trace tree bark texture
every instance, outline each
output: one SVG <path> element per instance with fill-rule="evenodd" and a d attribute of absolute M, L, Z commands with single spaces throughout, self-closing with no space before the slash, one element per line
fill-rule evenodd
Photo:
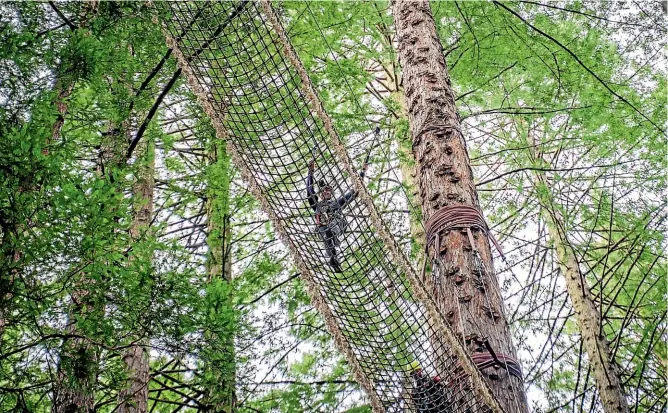
<path fill-rule="evenodd" d="M 46 144 L 52 144 L 58 142 L 60 139 L 60 135 L 68 108 L 68 99 L 72 92 L 74 87 L 74 81 L 66 82 L 67 84 L 63 85 L 63 81 L 59 77 L 56 82 L 56 86 L 57 94 L 54 102 L 58 115 L 52 127 L 52 131 L 50 139 Z M 48 153 L 48 148 L 43 151 Z"/>
<path fill-rule="evenodd" d="M 134 343 L 124 354 L 123 358 L 128 376 L 128 385 L 119 394 L 118 413 L 146 413 L 148 405 L 149 365 L 148 338 L 138 337 L 138 342 Z M 141 141 L 136 149 L 139 159 L 144 158 L 138 172 L 137 180 L 133 186 L 134 205 L 132 225 L 130 229 L 130 235 L 133 242 L 137 242 L 147 235 L 150 228 L 153 214 L 154 184 L 154 143 L 149 141 Z M 147 261 L 148 266 L 152 260 L 152 256 L 140 258 Z"/>
<path fill-rule="evenodd" d="M 423 216 L 426 222 L 444 207 L 468 206 L 480 209 L 464 138 L 461 132 L 454 95 L 432 13 L 427 0 L 392 0 L 392 9 L 398 40 L 399 59 L 403 69 L 402 78 L 416 163 L 416 179 Z M 490 347 L 497 356 L 501 354 L 517 359 L 504 313 L 499 283 L 494 274 L 489 239 L 479 228 L 471 227 L 471 238 L 466 230 L 441 231 L 438 235 L 440 242 L 428 251 L 432 264 L 432 275 L 424 280 L 439 309 L 466 346 L 471 356 L 491 354 Z M 482 373 L 501 406 L 508 412 L 528 412 L 527 403 L 522 380 L 509 374 L 506 368 L 498 366 L 482 369 Z"/>
<path fill-rule="evenodd" d="M 71 297 L 72 303 L 69 316 L 70 320 L 65 332 L 76 337 L 65 339 L 61 347 L 56 379 L 54 386 L 54 402 L 52 408 L 52 413 L 93 413 L 95 403 L 93 386 L 95 381 L 97 366 L 97 356 L 95 348 L 87 338 L 82 337 L 72 314 L 84 314 L 93 311 L 88 299 L 88 291 L 78 286 L 77 290 L 72 292 Z"/>
<path fill-rule="evenodd" d="M 555 249 L 559 268 L 564 278 L 568 293 L 579 327 L 584 348 L 595 379 L 596 385 L 604 411 L 608 413 L 626 413 L 630 411 L 627 398 L 620 381 L 618 368 L 611 354 L 609 343 L 603 331 L 600 312 L 595 303 L 586 280 L 580 269 L 577 257 L 568 238 L 565 223 L 558 204 L 556 204 L 551 190 L 546 181 L 545 173 L 540 171 L 533 171 L 534 184 L 536 193 L 547 220 L 548 235 Z M 529 145 L 534 148 L 533 157 L 544 163 L 542 157 L 535 149 L 535 143 L 529 130 Z"/>

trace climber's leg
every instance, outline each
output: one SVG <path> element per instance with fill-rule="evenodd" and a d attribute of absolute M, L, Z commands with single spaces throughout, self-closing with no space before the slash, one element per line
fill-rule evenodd
<path fill-rule="evenodd" d="M 336 247 L 338 240 L 334 233 L 330 229 L 326 227 L 319 227 L 318 230 L 321 237 L 325 245 L 326 254 L 329 259 L 329 264 L 331 265 L 335 272 L 342 272 L 340 265 L 336 256 L 337 254 Z"/>

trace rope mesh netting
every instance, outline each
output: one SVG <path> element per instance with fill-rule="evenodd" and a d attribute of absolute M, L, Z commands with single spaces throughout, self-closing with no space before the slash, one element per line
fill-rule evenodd
<path fill-rule="evenodd" d="M 305 73 L 269 3 L 243 2 L 165 2 L 171 15 L 166 24 L 167 37 L 190 84 L 221 137 L 227 140 L 234 159 L 283 240 L 291 251 L 306 283 L 314 304 L 322 314 L 338 346 L 346 356 L 358 381 L 365 388 L 375 411 L 464 412 L 484 412 L 496 407 L 488 389 L 462 347 L 425 296 L 423 287 L 383 225 L 363 184 L 316 97 Z M 316 160 L 313 181 L 315 208 L 307 200 L 308 164 Z M 326 186 L 331 188 L 332 198 L 326 201 Z"/>

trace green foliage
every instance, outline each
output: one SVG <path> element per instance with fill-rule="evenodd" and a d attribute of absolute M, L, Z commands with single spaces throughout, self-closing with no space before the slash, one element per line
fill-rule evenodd
<path fill-rule="evenodd" d="M 5 322 L 0 333 L 0 411 L 48 412 L 59 368 L 73 387 L 92 376 L 97 411 L 112 412 L 129 377 L 122 356 L 130 344 L 147 341 L 150 352 L 150 409 L 192 411 L 230 403 L 230 389 L 237 391 L 238 411 L 325 412 L 371 412 L 324 327 L 275 232 L 250 195 L 215 132 L 180 80 L 146 126 L 142 141 L 155 144 L 154 209 L 151 226 L 135 239 L 129 235 L 137 205 L 144 203 L 132 187 L 152 156 L 138 151 L 127 161 L 125 151 L 176 68 L 172 58 L 156 69 L 168 48 L 145 3 L 100 2 L 94 14 L 79 3 L 53 2 L 74 30 L 47 3 L 20 2 L 0 4 L 0 315 Z M 604 320 L 604 333 L 612 343 L 630 398 L 641 412 L 665 408 L 665 237 L 663 233 L 666 147 L 665 132 L 652 125 L 665 125 L 666 76 L 653 59 L 662 31 L 652 22 L 653 10 L 621 12 L 617 3 L 502 3 L 522 16 L 526 23 L 492 2 L 432 2 L 476 174 L 486 217 L 504 240 L 511 270 L 498 274 L 509 299 L 508 317 L 525 359 L 526 382 L 543 408 L 569 409 L 596 404 L 586 359 L 579 354 L 579 328 L 570 314 L 545 228 L 545 206 L 559 211 Z M 393 49 L 392 20 L 385 2 L 281 2 L 281 13 L 292 40 L 338 130 L 358 162 L 372 150 L 371 191 L 401 241 L 417 255 L 418 248 L 407 227 L 406 183 L 396 167 L 411 164 L 409 124 L 402 112 L 398 62 Z M 377 332 L 388 341 L 388 353 L 408 353 L 397 343 L 397 330 L 410 329 L 393 308 L 388 310 L 398 329 Z M 222 279 L 218 270 L 227 257 L 232 260 L 233 281 Z M 91 346 L 64 351 L 73 342 L 72 331 Z M 383 128 L 379 142 L 370 140 L 376 123 Z M 275 115 L 305 108 L 275 107 Z M 59 140 L 51 139 L 62 117 Z M 550 39 L 528 26 L 527 22 L 554 38 Z M 385 298 L 371 297 L 380 309 Z"/>

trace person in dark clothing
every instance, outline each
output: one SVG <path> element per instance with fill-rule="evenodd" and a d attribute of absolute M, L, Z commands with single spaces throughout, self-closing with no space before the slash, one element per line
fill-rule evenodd
<path fill-rule="evenodd" d="M 413 388 L 411 392 L 411 396 L 418 413 L 449 413 L 448 403 L 446 389 L 439 376 L 429 377 L 425 374 L 420 366 L 417 362 L 412 362 L 410 374 L 413 382 Z"/>
<path fill-rule="evenodd" d="M 342 236 L 347 226 L 347 222 L 343 213 L 343 209 L 355 199 L 358 193 L 354 190 L 349 191 L 337 199 L 333 199 L 333 194 L 332 187 L 323 181 L 319 182 L 320 193 L 316 194 L 314 187 L 314 177 L 315 163 L 313 160 L 308 167 L 308 174 L 306 183 L 307 195 L 307 199 L 315 214 L 317 232 L 325 244 L 325 248 L 329 263 L 335 272 L 340 273 L 342 269 L 337 257 L 337 249 L 340 245 L 340 236 Z M 365 163 L 359 176 L 364 177 L 368 164 Z"/>

